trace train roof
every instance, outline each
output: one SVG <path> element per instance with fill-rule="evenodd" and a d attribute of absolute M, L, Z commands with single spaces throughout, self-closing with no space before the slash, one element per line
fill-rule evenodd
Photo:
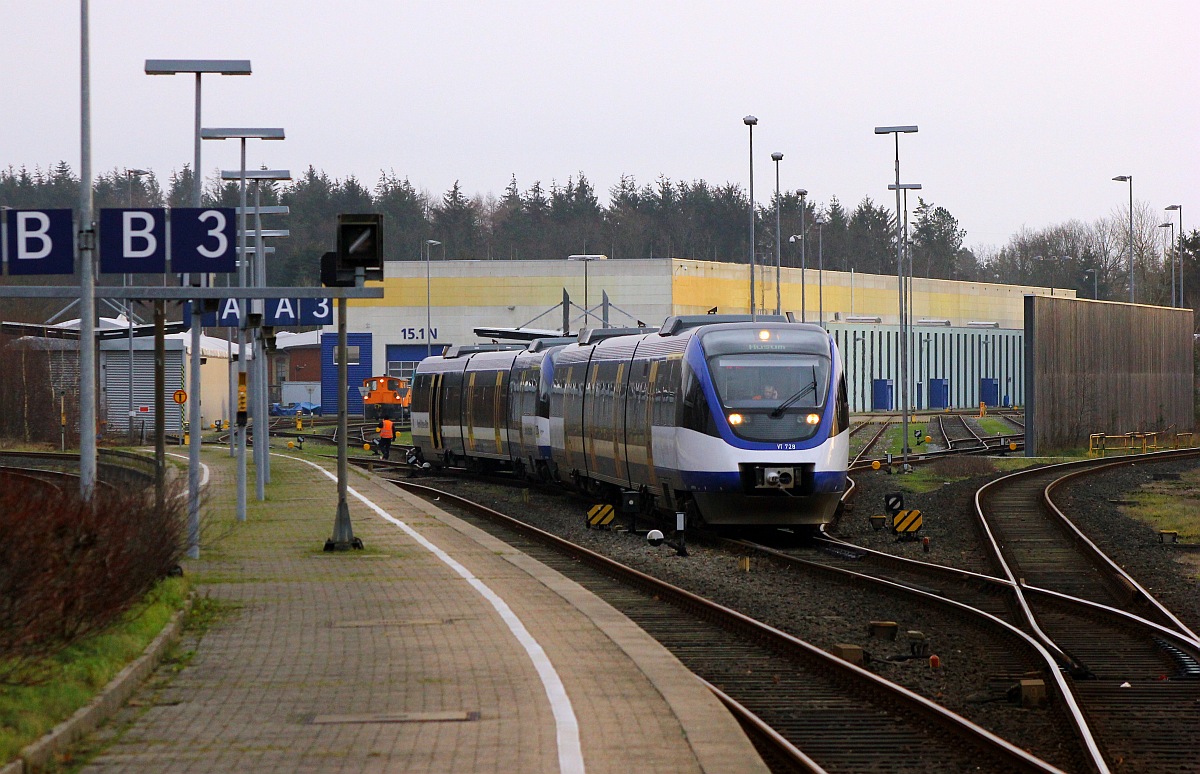
<path fill-rule="evenodd" d="M 642 327 L 627 327 L 623 328 L 583 328 L 578 335 L 578 343 L 582 345 L 592 344 L 609 338 L 633 335 L 642 335 L 653 332 L 653 329 Z"/>
<path fill-rule="evenodd" d="M 503 344 L 489 343 L 487 344 L 465 344 L 448 347 L 443 356 L 446 359 L 452 359 L 472 354 L 483 352 L 495 352 L 517 350 L 525 349 L 528 345 L 523 343 L 509 344 Z"/>
<path fill-rule="evenodd" d="M 794 321 L 790 313 L 786 315 L 715 314 L 693 315 L 683 315 L 668 317 L 658 332 L 662 336 L 676 335 L 683 331 L 693 328 L 714 324 L 756 322 L 789 323 Z"/>

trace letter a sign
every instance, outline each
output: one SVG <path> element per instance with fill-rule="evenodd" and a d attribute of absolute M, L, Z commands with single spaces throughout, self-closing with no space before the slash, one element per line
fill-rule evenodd
<path fill-rule="evenodd" d="M 6 215 L 6 249 L 9 275 L 72 274 L 74 270 L 73 213 L 68 209 L 51 210 L 7 210 Z"/>

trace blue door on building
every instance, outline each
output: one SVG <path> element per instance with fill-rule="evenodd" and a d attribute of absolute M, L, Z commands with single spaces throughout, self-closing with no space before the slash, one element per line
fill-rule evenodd
<path fill-rule="evenodd" d="M 348 384 L 341 387 L 347 390 L 348 402 L 348 413 L 360 415 L 364 412 L 362 397 L 358 390 L 364 380 L 375 375 L 372 360 L 372 333 L 347 333 L 347 350 Z M 339 401 L 338 370 L 334 355 L 338 338 L 336 333 L 321 333 L 321 364 L 322 410 L 325 415 L 336 415 Z"/>

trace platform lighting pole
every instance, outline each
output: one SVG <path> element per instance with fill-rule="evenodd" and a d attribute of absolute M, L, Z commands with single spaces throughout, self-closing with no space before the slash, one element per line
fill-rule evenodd
<path fill-rule="evenodd" d="M 749 127 L 749 195 L 750 229 L 750 309 L 752 319 L 756 319 L 755 286 L 756 254 L 755 243 L 755 209 L 753 163 L 753 128 L 759 121 L 754 115 L 748 115 L 743 118 L 743 123 Z"/>
<path fill-rule="evenodd" d="M 584 293 L 584 314 L 582 327 L 589 327 L 590 308 L 588 304 L 588 264 L 593 261 L 602 260 L 607 260 L 608 256 L 600 254 L 576 254 L 567 256 L 567 261 L 574 261 L 583 262 L 584 266 L 584 278 L 585 282 Z M 606 323 L 603 327 L 607 327 Z"/>
<path fill-rule="evenodd" d="M 1098 300 L 1098 287 L 1097 272 L 1094 268 L 1085 270 L 1084 274 L 1085 278 L 1089 274 L 1091 274 L 1093 278 L 1093 300 Z"/>
<path fill-rule="evenodd" d="M 81 0 L 80 92 L 81 104 L 80 132 L 81 142 L 80 196 L 80 225 L 77 237 L 80 261 L 80 495 L 85 500 L 89 500 L 93 492 L 96 476 L 96 380 L 95 301 L 94 297 L 95 279 L 93 264 L 95 233 L 93 222 L 93 200 L 91 158 L 90 75 L 89 15 L 88 0 Z"/>
<path fill-rule="evenodd" d="M 1174 257 L 1168 246 L 1172 244 L 1174 240 L 1174 222 L 1168 221 L 1158 225 L 1158 229 L 1170 229 L 1169 237 L 1170 241 L 1164 243 L 1164 258 L 1170 261 L 1171 269 L 1171 308 L 1176 307 L 1176 285 L 1175 264 Z M 1164 233 L 1164 237 L 1168 236 Z"/>
<path fill-rule="evenodd" d="M 133 301 L 126 298 L 125 302 L 128 330 L 128 433 L 131 444 L 135 441 L 134 428 L 134 419 L 136 415 L 134 408 L 134 348 Z M 128 208 L 133 209 L 133 196 L 132 181 L 134 177 L 139 177 L 151 174 L 148 170 L 126 168 L 126 172 L 128 187 Z M 123 275 L 123 282 L 128 278 L 128 284 L 132 284 L 132 275 Z"/>
<path fill-rule="evenodd" d="M 264 338 L 259 333 L 257 354 L 249 368 L 253 368 L 253 415 L 255 419 L 253 432 L 256 473 L 256 496 L 259 501 L 265 500 L 265 487 L 270 481 L 270 468 L 267 385 L 269 378 Z M 285 236 L 289 232 L 283 231 L 264 232 L 262 225 L 262 213 L 261 196 L 263 183 L 284 182 L 292 179 L 290 171 L 259 169 L 255 170 L 221 170 L 221 180 L 240 180 L 244 174 L 246 180 L 254 184 L 255 201 L 253 211 L 255 219 L 253 261 L 249 263 L 252 287 L 267 287 L 265 257 L 268 252 L 263 243 L 264 236 Z"/>
<path fill-rule="evenodd" d="M 1129 270 L 1130 292 L 1130 304 L 1135 303 L 1135 277 L 1133 216 L 1132 175 L 1120 175 L 1112 178 L 1113 181 L 1128 183 L 1129 193 L 1129 228 L 1128 232 L 1129 242 Z"/>
<path fill-rule="evenodd" d="M 905 302 L 902 223 L 900 171 L 898 143 L 899 133 L 915 133 L 919 130 L 915 124 L 901 126 L 878 126 L 874 128 L 874 134 L 893 134 L 895 142 L 895 179 L 897 226 L 898 304 L 900 319 L 900 368 L 903 440 L 902 445 L 902 456 L 903 468 L 906 472 L 909 467 L 908 459 L 909 449 L 908 432 L 908 391 L 907 387 L 908 371 L 908 351 L 905 333 Z"/>
<path fill-rule="evenodd" d="M 819 325 L 824 328 L 823 307 L 823 226 L 828 222 L 823 214 L 817 214 L 814 220 L 814 225 L 818 226 L 819 239 L 818 262 L 819 316 Z"/>
<path fill-rule="evenodd" d="M 426 251 L 426 261 L 427 319 L 427 323 L 425 329 L 425 336 L 427 344 L 427 357 L 431 356 L 432 337 L 431 326 L 431 301 L 430 278 L 431 251 L 433 246 L 442 244 L 440 241 L 429 239 L 425 241 Z"/>
<path fill-rule="evenodd" d="M 201 389 L 200 371 L 201 327 L 201 308 L 194 301 L 191 308 L 189 378 L 189 403 L 188 408 L 189 430 L 188 509 L 189 531 L 187 556 L 191 558 L 199 558 L 199 506 L 201 431 L 200 407 Z M 193 73 L 195 82 L 194 107 L 192 206 L 198 208 L 202 206 L 202 180 L 201 160 L 202 132 L 201 128 L 202 76 L 206 74 L 235 75 L 250 75 L 252 71 L 250 60 L 149 60 L 145 60 L 144 71 L 147 75 L 173 75 L 183 73 Z M 161 425 L 164 420 L 160 412 L 156 412 L 156 425 Z M 156 463 L 159 470 L 165 469 L 165 460 L 161 459 Z"/>
<path fill-rule="evenodd" d="M 1174 244 L 1174 249 L 1178 256 L 1179 269 L 1178 284 L 1179 289 L 1178 296 L 1179 308 L 1186 308 L 1183 293 L 1184 288 L 1183 271 L 1183 254 L 1182 243 L 1184 236 L 1182 224 L 1182 205 L 1176 204 L 1166 206 L 1165 211 L 1178 211 L 1178 240 Z"/>
<path fill-rule="evenodd" d="M 775 279 L 776 291 L 775 315 L 781 314 L 781 289 L 780 285 L 781 277 L 781 209 L 779 163 L 783 158 L 783 152 L 773 152 L 771 158 L 775 161 L 776 175 L 776 249 L 776 275 Z"/>
<path fill-rule="evenodd" d="M 790 242 L 800 241 L 801 263 L 802 272 L 801 277 L 801 290 L 802 294 L 801 301 L 801 318 L 802 322 L 806 322 L 806 263 L 805 240 L 806 231 L 804 223 L 806 208 L 806 197 L 808 193 L 806 189 L 799 189 L 797 193 L 800 195 L 800 233 L 789 238 Z"/>
<path fill-rule="evenodd" d="M 238 265 L 239 287 L 248 288 L 247 202 L 246 175 L 246 139 L 275 140 L 285 140 L 285 131 L 281 128 L 207 128 L 201 130 L 201 138 L 207 140 L 219 140 L 236 139 L 240 141 L 239 235 Z M 237 521 L 246 521 L 246 490 L 247 482 L 246 459 L 246 426 L 238 421 L 237 466 Z M 249 316 L 249 301 L 246 296 L 238 300 L 240 318 L 238 329 L 238 380 L 239 386 L 245 383 L 247 376 L 246 324 Z M 193 330 L 199 325 L 193 306 Z M 256 417 L 256 422 L 261 421 L 262 417 Z"/>

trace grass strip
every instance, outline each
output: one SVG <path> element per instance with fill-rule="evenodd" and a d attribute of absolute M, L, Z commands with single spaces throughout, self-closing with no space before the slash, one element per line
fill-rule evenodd
<path fill-rule="evenodd" d="M 49 660 L 44 678 L 34 685 L 0 685 L 0 762 L 7 762 L 16 758 L 24 747 L 33 742 L 88 703 L 127 665 L 141 655 L 168 622 L 173 614 L 183 606 L 188 592 L 188 581 L 183 578 L 170 578 L 162 581 L 151 590 L 143 601 L 105 631 L 80 641 Z"/>

